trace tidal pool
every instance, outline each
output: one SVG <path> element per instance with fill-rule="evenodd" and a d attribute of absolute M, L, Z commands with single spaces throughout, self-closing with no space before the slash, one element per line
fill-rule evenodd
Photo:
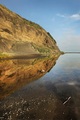
<path fill-rule="evenodd" d="M 60 58 L 54 57 L 48 58 L 34 59 L 26 60 L 28 59 L 4 60 L 0 61 L 0 120 L 80 120 L 80 54 L 65 54 L 58 57 Z"/>

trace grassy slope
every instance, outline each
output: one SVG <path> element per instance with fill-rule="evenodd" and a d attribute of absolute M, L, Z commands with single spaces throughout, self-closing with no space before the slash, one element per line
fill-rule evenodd
<path fill-rule="evenodd" d="M 0 30 L 0 52 L 5 52 L 9 54 L 10 53 L 11 55 L 11 53 L 16 55 L 18 54 L 20 55 L 29 54 L 33 53 L 32 54 L 47 54 L 54 53 L 52 52 L 58 53 L 59 51 L 58 47 L 56 46 L 56 42 L 52 37 L 49 32 L 46 32 L 40 25 L 36 24 L 33 22 L 27 20 L 16 14 L 4 7 L 5 6 L 0 5 L 0 15 L 1 19 Z M 0 56 L 4 56 L 2 55 L 0 55 Z"/>

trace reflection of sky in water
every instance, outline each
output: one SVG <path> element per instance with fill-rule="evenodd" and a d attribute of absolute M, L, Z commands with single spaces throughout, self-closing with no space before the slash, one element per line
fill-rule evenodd
<path fill-rule="evenodd" d="M 54 82 L 59 82 L 63 81 L 66 82 L 75 81 L 76 84 L 77 80 L 79 83 L 80 77 L 80 55 L 78 54 L 66 54 L 62 56 L 60 56 L 60 57 L 57 62 L 57 63 L 53 68 L 52 70 L 51 68 L 51 71 L 41 78 L 41 79 L 39 80 L 43 82 L 44 81 L 47 82 L 45 81 L 51 82 L 49 81 Z"/>
<path fill-rule="evenodd" d="M 66 54 L 59 57 L 61 58 L 58 59 L 56 64 L 49 72 L 39 79 L 38 80 L 26 85 L 26 86 L 19 90 L 14 93 L 0 102 L 0 107 L 1 105 L 0 112 L 0 116 L 3 115 L 2 117 L 11 119 L 10 118 L 11 116 L 12 120 L 27 120 L 25 119 L 34 120 L 80 120 L 80 55 L 78 54 Z M 11 110 L 11 114 L 10 112 Z"/>

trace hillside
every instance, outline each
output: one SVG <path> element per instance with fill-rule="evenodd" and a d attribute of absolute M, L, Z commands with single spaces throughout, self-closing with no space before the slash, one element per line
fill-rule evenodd
<path fill-rule="evenodd" d="M 17 14 L 11 11 L 2 5 L 0 5 L 0 54 L 20 55 L 35 54 L 46 54 L 48 55 L 53 53 L 56 54 L 60 53 L 60 52 L 56 44 L 56 42 L 52 37 L 49 32 L 47 32 L 40 26 L 39 25 L 27 20 L 23 18 Z"/>

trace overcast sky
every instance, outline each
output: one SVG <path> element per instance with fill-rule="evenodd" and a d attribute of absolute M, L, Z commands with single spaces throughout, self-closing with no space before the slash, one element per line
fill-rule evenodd
<path fill-rule="evenodd" d="M 11 10 L 25 18 L 39 24 L 47 31 L 51 33 L 51 34 L 55 39 L 56 40 L 59 47 L 62 51 L 80 51 L 80 0 L 0 0 L 0 4 L 2 4 L 4 5 Z"/>

